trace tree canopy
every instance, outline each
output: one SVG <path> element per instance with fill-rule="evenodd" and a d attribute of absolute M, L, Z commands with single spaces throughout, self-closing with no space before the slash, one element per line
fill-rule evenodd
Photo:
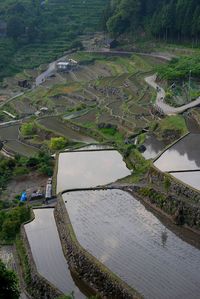
<path fill-rule="evenodd" d="M 3 262 L 0 259 L 0 298 L 4 298 L 15 299 L 19 298 L 20 293 L 19 290 L 18 285 L 18 281 L 16 275 L 13 271 L 7 269 Z"/>
<path fill-rule="evenodd" d="M 147 32 L 155 36 L 166 40 L 171 39 L 181 40 L 192 39 L 198 41 L 200 34 L 200 5 L 199 0 L 172 0 L 168 1 L 164 0 L 111 0 L 109 5 L 105 14 L 107 17 L 107 23 L 106 23 L 108 31 L 115 36 L 117 36 L 125 32 L 137 32 L 138 30 Z"/>
<path fill-rule="evenodd" d="M 55 138 L 51 138 L 50 143 L 50 148 L 53 150 L 59 150 L 63 149 L 67 146 L 68 140 L 66 138 L 62 137 L 53 137 Z"/>

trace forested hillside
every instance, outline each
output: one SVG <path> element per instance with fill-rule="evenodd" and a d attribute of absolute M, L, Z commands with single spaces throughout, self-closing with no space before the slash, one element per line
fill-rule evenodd
<path fill-rule="evenodd" d="M 96 30 L 100 30 L 100 26 L 103 9 L 108 0 L 23 0 L 19 1 L 13 0 L 0 0 L 0 78 L 7 76 L 19 71 L 24 68 L 30 68 L 46 62 L 50 61 L 60 55 L 65 51 L 76 46 L 79 41 L 80 34 L 86 34 Z"/>
<path fill-rule="evenodd" d="M 199 0 L 126 0 L 111 0 L 109 6 L 105 12 L 106 25 L 109 32 L 116 36 L 117 36 L 125 32 L 137 32 L 149 34 L 162 39 L 169 40 L 171 39 L 181 41 L 192 39 L 197 43 L 200 36 L 200 4 Z"/>

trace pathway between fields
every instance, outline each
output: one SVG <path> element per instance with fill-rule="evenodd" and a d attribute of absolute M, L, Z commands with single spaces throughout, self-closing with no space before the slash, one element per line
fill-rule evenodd
<path fill-rule="evenodd" d="M 155 106 L 159 111 L 167 115 L 172 115 L 184 112 L 185 111 L 190 108 L 192 108 L 198 105 L 200 105 L 200 97 L 199 97 L 194 101 L 191 102 L 191 103 L 184 105 L 180 107 L 173 107 L 169 105 L 164 102 L 165 97 L 165 93 L 164 89 L 157 84 L 156 81 L 157 76 L 154 73 L 154 75 L 146 77 L 145 80 L 150 86 L 157 90 L 158 87 L 159 89 L 159 91 L 157 91 L 157 94 Z"/>

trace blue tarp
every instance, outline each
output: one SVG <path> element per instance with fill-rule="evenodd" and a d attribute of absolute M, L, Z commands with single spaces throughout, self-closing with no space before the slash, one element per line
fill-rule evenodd
<path fill-rule="evenodd" d="M 27 195 L 25 191 L 23 192 L 22 193 L 20 200 L 22 202 L 26 201 L 27 199 Z"/>

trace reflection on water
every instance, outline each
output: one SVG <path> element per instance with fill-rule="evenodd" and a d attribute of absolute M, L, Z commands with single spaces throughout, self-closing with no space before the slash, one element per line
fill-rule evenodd
<path fill-rule="evenodd" d="M 162 246 L 165 247 L 167 242 L 168 234 L 167 236 L 167 232 L 165 229 L 161 234 L 161 236 Z"/>
<path fill-rule="evenodd" d="M 120 190 L 104 190 L 99 191 L 82 191 L 66 193 L 63 196 L 75 232 L 78 240 L 82 246 L 130 285 L 134 287 L 148 299 L 154 298 L 159 299 L 190 298 L 195 299 L 199 298 L 200 290 L 200 251 L 180 239 L 170 231 L 152 214 L 146 210 L 144 206 L 129 194 Z"/>
<path fill-rule="evenodd" d="M 198 190 L 200 190 L 200 171 L 193 171 L 188 172 L 175 172 L 171 173 L 171 175 L 187 184 Z"/>
<path fill-rule="evenodd" d="M 189 134 L 184 138 L 161 155 L 159 159 L 155 161 L 154 165 L 162 171 L 170 171 L 189 170 L 193 170 L 200 169 L 200 134 Z"/>
<path fill-rule="evenodd" d="M 141 154 L 143 155 L 145 159 L 152 159 L 156 157 L 163 149 L 165 146 L 163 142 L 158 140 L 155 136 L 150 136 L 145 140 L 144 145 L 146 148 L 145 152 Z"/>
<path fill-rule="evenodd" d="M 126 166 L 119 152 L 112 150 L 106 151 L 93 151 L 61 153 L 59 156 L 58 170 L 57 181 L 57 193 L 67 189 L 80 188 L 94 187 L 100 185 L 107 184 L 116 181 L 116 180 L 131 174 L 130 170 Z"/>
<path fill-rule="evenodd" d="M 26 234 L 27 234 L 32 253 L 38 272 L 50 282 L 63 292 L 68 294 L 74 291 L 75 298 L 79 299 L 86 298 L 79 290 L 76 286 L 71 276 L 67 263 L 63 254 L 61 245 L 53 213 L 53 209 L 38 209 L 34 210 L 35 218 L 31 223 L 25 225 Z"/>

